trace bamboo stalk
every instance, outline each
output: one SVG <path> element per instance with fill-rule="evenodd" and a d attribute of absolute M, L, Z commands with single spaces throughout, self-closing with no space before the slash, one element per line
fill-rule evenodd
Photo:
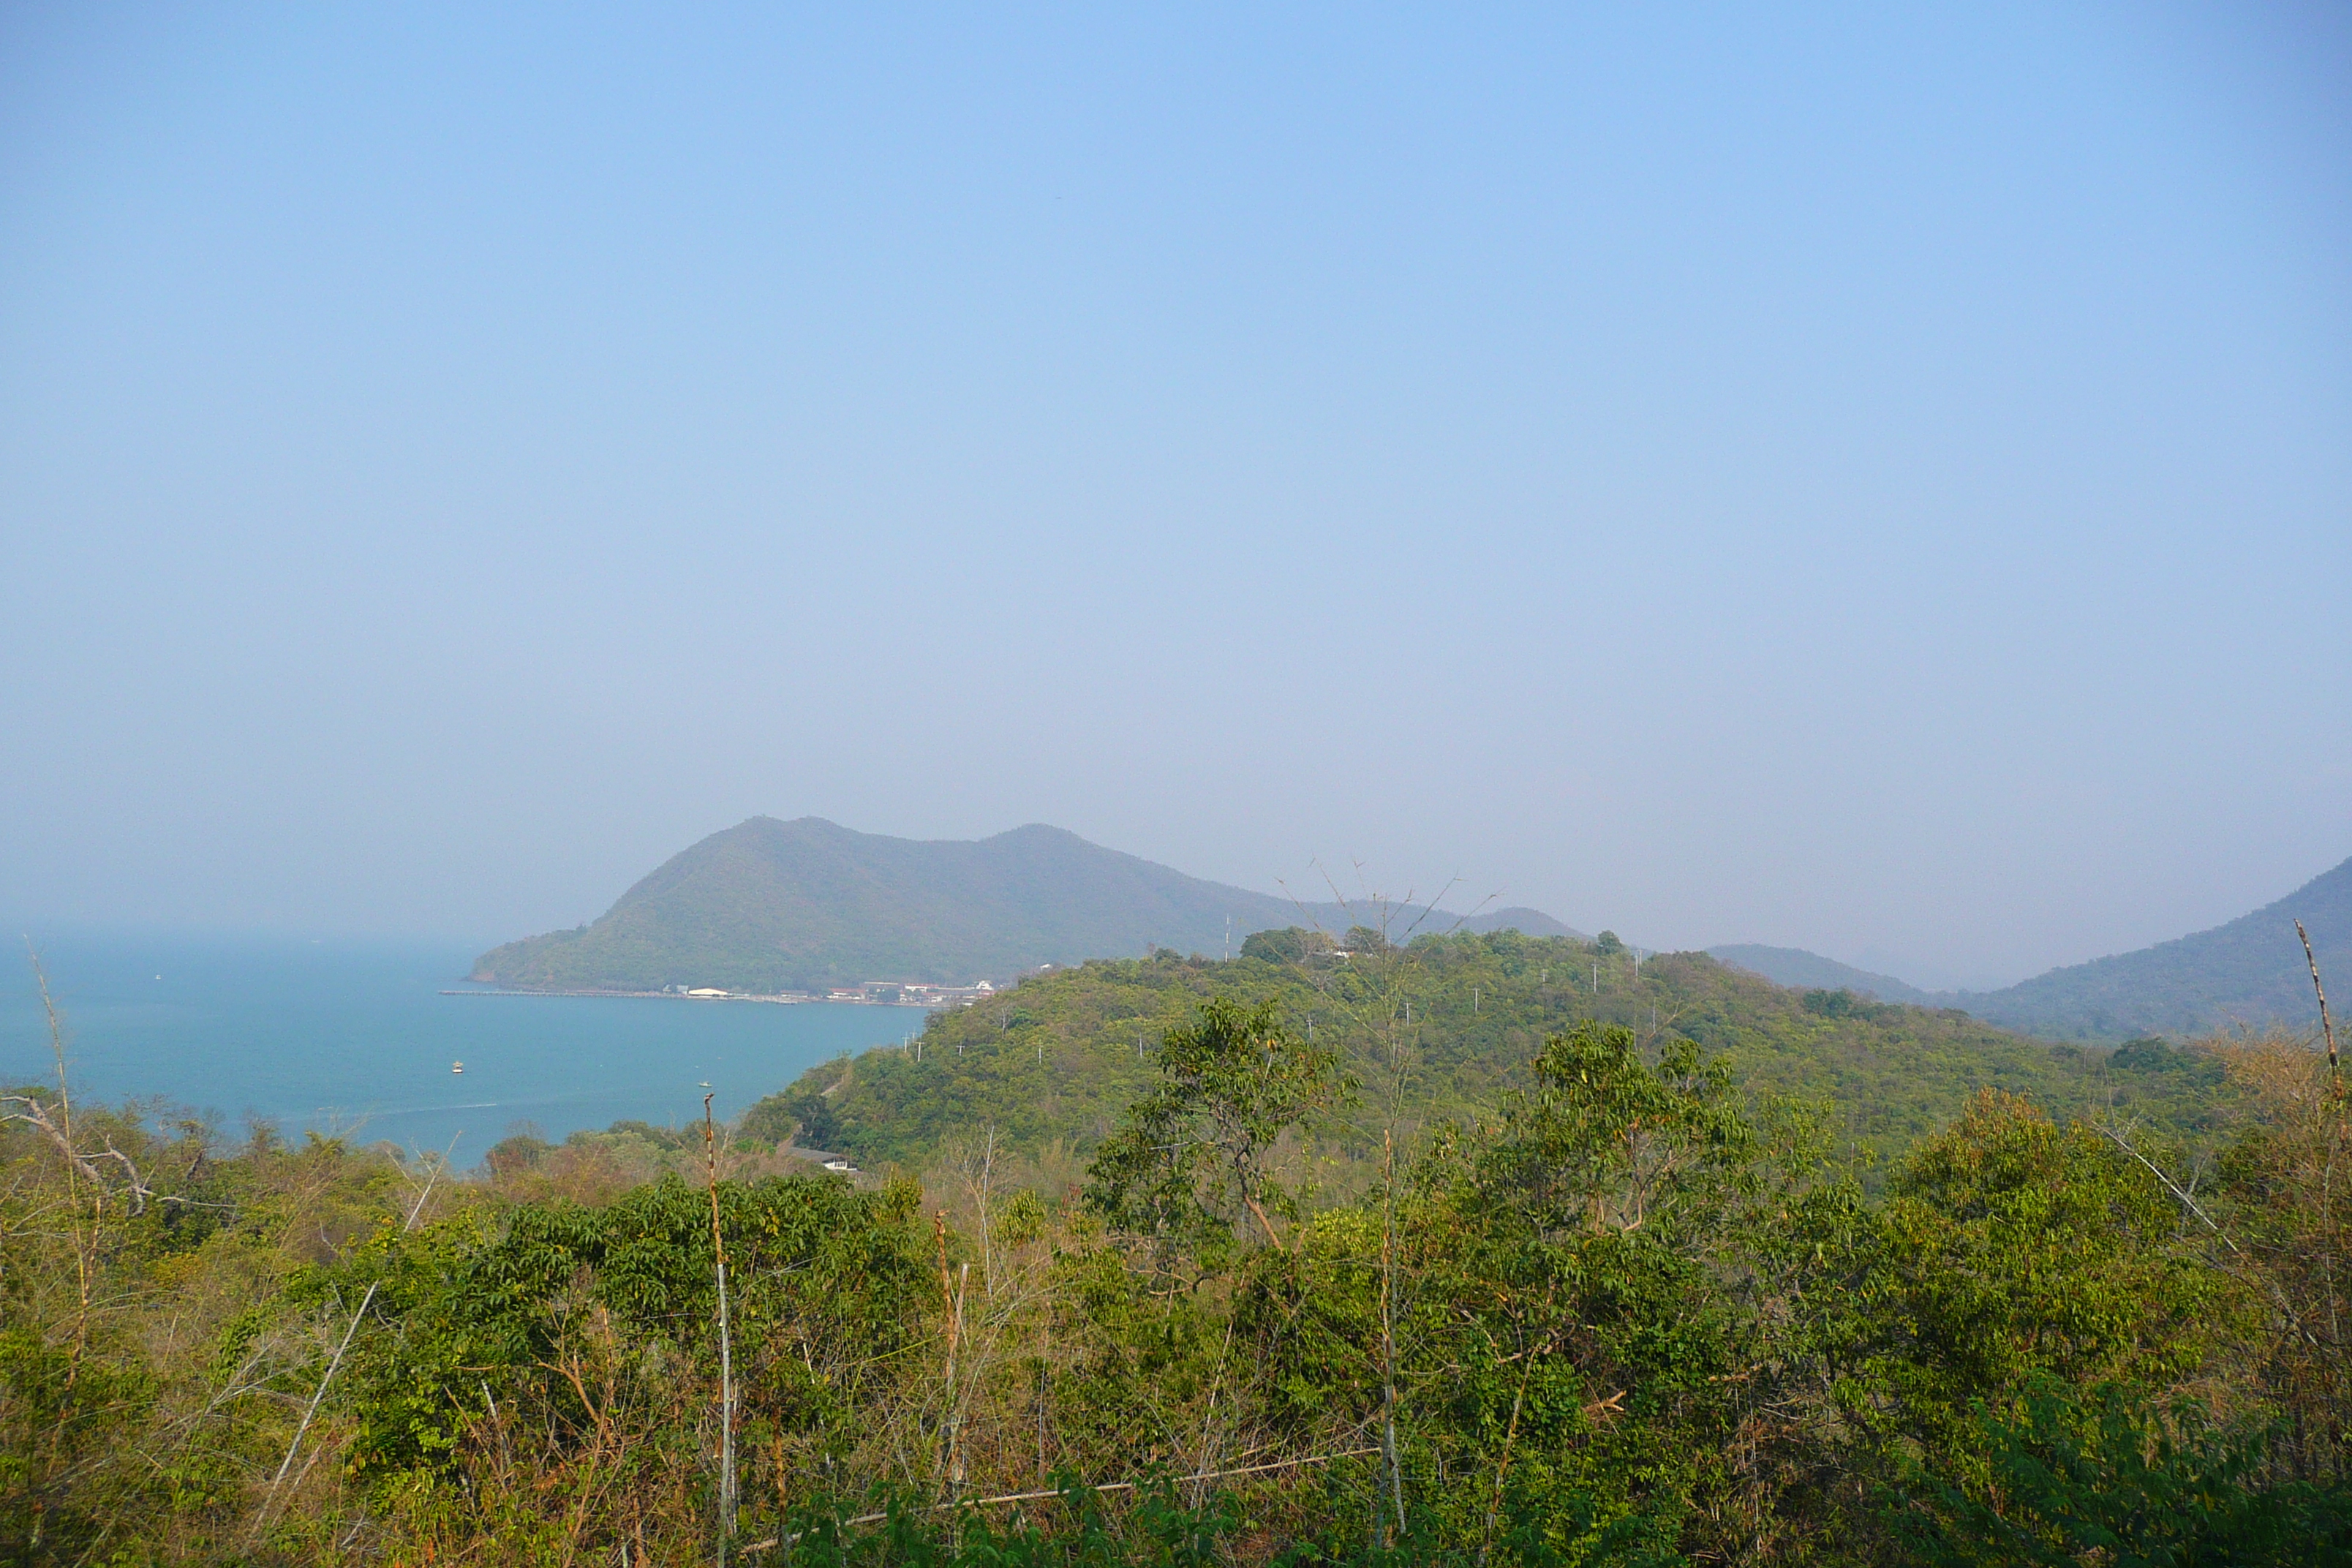
<path fill-rule="evenodd" d="M 935 1212 L 935 1227 L 946 1339 L 941 1431 L 941 1476 L 951 1501 L 961 1482 L 961 1458 L 958 1439 L 959 1415 L 956 1382 L 958 1352 L 962 1317 L 961 1296 L 950 1273 L 946 1243 L 945 1210 Z"/>
<path fill-rule="evenodd" d="M 715 1553 L 719 1568 L 725 1568 L 727 1544 L 735 1526 L 737 1498 L 734 1441 L 736 1394 L 731 1367 L 731 1343 L 727 1282 L 727 1264 L 719 1200 L 715 1129 L 711 1110 L 712 1095 L 704 1096 L 708 1183 L 713 1242 L 721 1372 L 721 1426 L 719 1494 L 719 1528 Z"/>
<path fill-rule="evenodd" d="M 97 1257 L 102 1239 L 104 1221 L 104 1187 L 93 1179 L 93 1210 L 88 1242 L 84 1243 L 78 1177 L 87 1167 L 73 1148 L 70 1100 L 62 1027 L 43 966 L 28 935 L 26 944 L 45 1013 L 54 1055 L 59 1098 L 58 1142 L 65 1154 L 68 1207 L 73 1231 L 78 1297 L 76 1328 L 68 1357 L 68 1372 L 57 1429 L 52 1435 L 51 1456 L 54 1460 L 72 1409 L 72 1395 L 87 1345 Z"/>
<path fill-rule="evenodd" d="M 1394 1312 L 1393 1126 L 1383 1131 L 1383 1217 L 1381 1300 L 1383 1394 L 1382 1438 L 1391 1492 L 1400 1537 L 1408 1528 L 1397 1441 Z M 1391 1124 L 1395 1110 L 1392 1098 Z"/>
<path fill-rule="evenodd" d="M 2338 1055 L 2322 982 L 2310 940 L 2301 921 L 2297 920 L 2294 924 L 2305 949 L 2316 996 L 2326 1047 L 2328 1067 L 2332 1077 L 2337 1074 L 2338 1067 Z"/>

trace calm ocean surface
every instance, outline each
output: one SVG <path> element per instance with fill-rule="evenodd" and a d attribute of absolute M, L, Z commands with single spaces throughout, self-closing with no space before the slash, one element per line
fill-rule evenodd
<path fill-rule="evenodd" d="M 41 954 L 65 1023 L 74 1092 L 110 1100 L 152 1096 L 236 1123 L 249 1115 L 273 1120 L 290 1136 L 310 1128 L 420 1148 L 455 1148 L 458 1164 L 472 1164 L 516 1122 L 534 1122 L 551 1140 L 631 1117 L 659 1124 L 699 1120 L 706 1079 L 720 1117 L 738 1112 L 821 1061 L 919 1031 L 926 1016 L 914 1008 L 592 998 L 453 995 L 477 951 L 461 945 L 64 937 L 41 940 Z M 50 1046 L 27 963 L 21 954 L 0 966 L 0 1081 L 54 1081 Z"/>

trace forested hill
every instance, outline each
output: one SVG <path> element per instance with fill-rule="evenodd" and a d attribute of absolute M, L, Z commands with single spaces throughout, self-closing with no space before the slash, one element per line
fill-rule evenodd
<path fill-rule="evenodd" d="M 1745 944 L 1709 949 L 1718 959 L 1789 986 L 1845 988 L 1884 1001 L 1958 1008 L 2002 1026 L 2052 1039 L 2111 1043 L 2152 1034 L 2181 1039 L 2247 1026 L 2313 1027 L 2317 1016 L 2308 965 L 2294 927 L 2299 919 L 2308 930 L 2323 974 L 2352 974 L 2352 860 L 2347 860 L 2284 898 L 2220 927 L 2126 953 L 2053 970 L 2008 988 L 1987 992 L 1929 992 L 1799 949 Z"/>
<path fill-rule="evenodd" d="M 1838 1139 L 1890 1157 L 1950 1119 L 1975 1090 L 1990 1085 L 2020 1093 L 2063 1115 L 2114 1103 L 2175 1124 L 2205 1113 L 2219 1072 L 2205 1059 L 2144 1045 L 2115 1057 L 2021 1038 L 1954 1012 L 1874 1004 L 1843 991 L 1793 992 L 1695 952 L 1641 961 L 1605 937 L 1597 944 L 1503 933 L 1421 939 L 1393 952 L 1284 957 L 1263 938 L 1235 961 L 1101 961 L 1034 978 L 979 1007 L 935 1016 L 914 1047 L 879 1048 L 813 1069 L 789 1090 L 758 1106 L 745 1124 L 756 1137 L 782 1139 L 798 1121 L 804 1144 L 852 1152 L 866 1161 L 923 1162 L 947 1139 L 993 1133 L 1000 1146 L 1035 1151 L 1057 1142 L 1083 1153 L 1152 1081 L 1159 1038 L 1212 997 L 1277 1002 L 1294 1028 L 1343 1046 L 1363 1087 L 1359 1116 L 1364 1140 L 1402 1064 L 1402 1103 L 1412 1118 L 1473 1116 L 1495 1109 L 1546 1036 L 1587 1017 L 1631 1025 L 1651 1045 L 1678 1033 L 1723 1059 L 1743 1088 L 1827 1101 Z"/>
<path fill-rule="evenodd" d="M 527 988 L 638 990 L 682 984 L 766 993 L 849 984 L 874 979 L 967 984 L 1097 957 L 1148 953 L 1155 945 L 1216 955 L 1255 929 L 1306 921 L 1340 931 L 1368 917 L 1364 911 L 1289 900 L 1203 880 L 1037 824 L 977 841 L 919 841 L 859 833 L 820 818 L 752 818 L 692 845 L 642 879 L 593 924 L 503 945 L 477 960 L 474 979 Z M 1509 926 L 1540 936 L 1569 930 L 1540 912 L 1515 908 L 1460 922 L 1474 931 Z M 1393 928 L 1450 929 L 1456 917 L 1408 908 L 1387 911 Z"/>
<path fill-rule="evenodd" d="M 1958 994 L 1953 1004 L 1996 1023 L 2053 1038 L 2111 1039 L 2152 1033 L 2183 1037 L 2274 1022 L 2305 1028 L 2317 1024 L 2310 971 L 2294 927 L 2299 919 L 2306 926 L 2324 976 L 2343 975 L 2342 989 L 2352 992 L 2352 858 L 2284 898 L 2219 927 L 2133 952 L 2053 970 L 1999 992 Z"/>

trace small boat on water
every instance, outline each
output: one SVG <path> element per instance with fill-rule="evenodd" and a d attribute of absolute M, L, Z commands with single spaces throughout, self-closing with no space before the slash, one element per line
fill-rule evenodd
<path fill-rule="evenodd" d="M 708 1089 L 712 1087 L 711 1083 L 708 1080 L 701 1080 L 698 1086 Z"/>
<path fill-rule="evenodd" d="M 453 1061 L 451 1071 L 455 1074 L 462 1074 L 465 1069 L 462 1061 Z"/>

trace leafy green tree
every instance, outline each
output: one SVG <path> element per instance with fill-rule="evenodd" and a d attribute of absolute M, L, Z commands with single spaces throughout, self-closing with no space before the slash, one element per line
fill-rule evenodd
<path fill-rule="evenodd" d="M 1864 1289 L 1879 1320 L 1881 1341 L 1868 1365 L 1875 1389 L 1859 1409 L 1934 1445 L 1959 1441 L 1973 1400 L 2014 1400 L 2037 1374 L 2146 1389 L 2166 1388 L 2196 1371 L 2231 1303 L 2224 1277 L 2202 1261 L 2181 1228 L 2179 1208 L 2157 1178 L 2086 1125 L 2062 1127 L 2017 1097 L 1985 1091 L 1950 1129 L 1926 1142 L 1897 1170 L 1881 1226 L 1880 1252 Z"/>
<path fill-rule="evenodd" d="M 1255 932 L 1246 937 L 1241 950 L 1243 956 L 1270 963 L 1296 963 L 1303 961 L 1308 951 L 1307 933 L 1304 928 L 1292 926 L 1286 928 Z"/>
<path fill-rule="evenodd" d="M 1133 1105 L 1088 1167 L 1087 1202 L 1116 1231 L 1183 1244 L 1205 1258 L 1220 1257 L 1241 1226 L 1251 1221 L 1275 1250 L 1286 1248 L 1273 1218 L 1297 1219 L 1298 1195 L 1272 1171 L 1275 1152 L 1285 1135 L 1352 1090 L 1353 1083 L 1339 1073 L 1337 1050 L 1311 1043 L 1282 1024 L 1279 1005 L 1270 1001 L 1247 1008 L 1223 997 L 1203 1003 L 1195 1022 L 1167 1031 L 1159 1051 L 1160 1084 Z"/>
<path fill-rule="evenodd" d="M 741 1136 L 767 1145 L 779 1145 L 790 1141 L 808 1149 L 833 1149 L 841 1129 L 832 1098 L 817 1083 L 805 1079 L 786 1091 L 763 1097 L 748 1110 L 739 1121 L 736 1131 Z"/>
<path fill-rule="evenodd" d="M 1543 1232 L 1631 1233 L 1644 1228 L 1676 1237 L 1691 1221 L 1713 1210 L 1725 1185 L 1741 1181 L 1754 1150 L 1754 1138 L 1722 1064 L 1704 1062 L 1696 1044 L 1680 1037 L 1667 1041 L 1654 1065 L 1644 1061 L 1631 1028 L 1586 1024 L 1550 1039 L 1531 1064 L 1537 1086 L 1512 1104 L 1485 1178 L 1490 1190 L 1523 1210 Z"/>
<path fill-rule="evenodd" d="M 1391 1238 L 1376 1212 L 1327 1212 L 1307 1227 L 1293 1268 L 1256 1269 L 1239 1320 L 1267 1362 L 1269 1415 L 1305 1442 L 1334 1443 L 1372 1423 L 1385 1398 L 1384 1300 L 1391 1303 L 1403 1400 L 1402 1467 L 1417 1538 L 1437 1556 L 1601 1563 L 1674 1560 L 1686 1533 L 1698 1544 L 1719 1519 L 1740 1516 L 1749 1542 L 1771 1523 L 1742 1464 L 1763 1473 L 1782 1465 L 1769 1438 L 1740 1435 L 1750 1410 L 1781 1407 L 1768 1431 L 1789 1426 L 1791 1389 L 1789 1320 L 1803 1316 L 1808 1271 L 1850 1266 L 1859 1192 L 1850 1184 L 1776 1178 L 1774 1150 L 1748 1120 L 1721 1066 L 1706 1064 L 1689 1040 L 1672 1040 L 1651 1060 L 1630 1028 L 1585 1023 L 1549 1040 L 1533 1060 L 1534 1086 L 1512 1100 L 1500 1125 L 1443 1135 L 1412 1173 Z"/>
<path fill-rule="evenodd" d="M 1842 987 L 1834 990 L 1811 989 L 1803 994 L 1801 1005 L 1808 1014 L 1829 1018 L 1842 1018 L 1853 1016 L 1867 1005 L 1861 1002 L 1851 990 Z"/>

